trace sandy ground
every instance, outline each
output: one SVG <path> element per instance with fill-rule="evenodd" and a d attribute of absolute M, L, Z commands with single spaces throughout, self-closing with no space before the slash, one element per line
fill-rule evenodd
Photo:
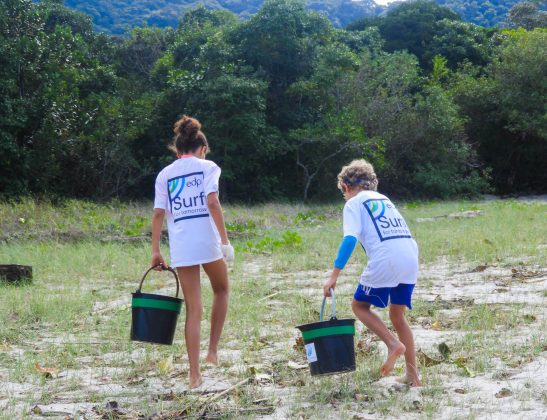
<path fill-rule="evenodd" d="M 533 359 L 525 358 L 511 366 L 494 355 L 490 367 L 480 374 L 464 375 L 459 367 L 448 363 L 435 366 L 435 391 L 439 397 L 436 418 L 533 419 L 547 418 L 547 347 L 545 343 L 545 308 L 547 284 L 547 274 L 541 267 L 473 266 L 455 266 L 441 261 L 436 264 L 423 267 L 414 298 L 442 304 L 442 320 L 456 319 L 473 304 L 504 305 L 524 305 L 531 321 L 509 332 L 499 326 L 499 345 L 503 347 L 526 342 L 535 334 L 541 334 L 541 349 Z M 139 348 L 130 353 L 110 353 L 101 356 L 102 369 L 90 367 L 82 369 L 61 371 L 55 377 L 47 379 L 47 388 L 38 381 L 31 383 L 7 383 L 8 371 L 0 367 L 0 411 L 9 408 L 12 413 L 14 400 L 16 417 L 43 418 L 139 418 L 138 402 L 145 398 L 165 400 L 164 414 L 173 408 L 178 397 L 193 392 L 207 400 L 236 384 L 235 374 L 248 371 L 249 366 L 243 362 L 238 342 L 228 342 L 219 356 L 224 360 L 222 367 L 205 369 L 205 384 L 198 391 L 188 391 L 186 387 L 186 358 L 172 361 L 171 374 L 159 375 L 154 371 L 122 381 L 115 379 L 132 367 L 145 363 L 146 355 L 144 348 Z M 273 343 L 258 350 L 258 359 L 265 361 L 252 367 L 256 374 L 252 382 L 258 394 L 267 397 L 249 403 L 258 410 L 246 415 L 255 418 L 280 419 L 293 418 L 292 397 L 298 392 L 299 380 L 280 383 L 274 380 L 276 366 L 290 364 L 297 374 L 306 374 L 302 361 L 292 362 L 286 359 L 297 336 L 296 332 L 288 342 Z M 394 376 L 375 381 L 374 385 L 387 399 L 395 393 L 403 406 L 416 407 L 413 411 L 390 416 L 371 411 L 371 404 L 357 399 L 341 416 L 335 406 L 325 405 L 320 411 L 322 418 L 423 418 L 424 414 L 420 408 L 424 398 L 432 392 L 429 384 L 420 389 L 404 387 L 395 382 Z M 322 272 L 273 273 L 270 266 L 254 263 L 248 265 L 245 271 L 249 276 L 266 272 L 273 283 L 283 287 L 284 292 L 305 295 L 317 300 L 317 291 L 327 274 Z M 414 321 L 413 328 L 417 347 L 427 354 L 438 356 L 437 346 L 442 342 L 451 343 L 465 335 L 465 331 L 445 326 L 436 329 L 432 320 L 424 317 Z M 338 294 L 350 297 L 360 266 L 349 266 L 340 282 Z M 108 312 L 112 308 L 129 304 L 128 298 L 94 306 L 95 310 Z M 23 358 L 28 348 L 12 347 L 6 350 L 13 356 Z M 39 348 L 41 340 L 54 343 L 57 337 L 42 337 L 27 345 L 31 348 Z M 38 404 L 46 388 L 52 392 L 51 404 Z M 80 365 L 92 364 L 94 357 L 79 357 Z M 272 306 L 286 304 L 274 296 L 267 303 Z M 67 335 L 61 340 L 78 342 L 78 337 Z M 340 299 L 338 305 L 348 305 L 349 299 Z M 116 401 L 118 405 L 105 405 L 105 401 Z M 378 350 L 384 352 L 384 347 L 377 344 Z M 267 409 L 259 411 L 262 404 Z"/>

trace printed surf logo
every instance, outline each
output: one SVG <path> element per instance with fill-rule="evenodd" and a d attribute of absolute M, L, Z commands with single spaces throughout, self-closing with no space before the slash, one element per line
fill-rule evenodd
<path fill-rule="evenodd" d="M 371 199 L 362 203 L 370 216 L 381 241 L 400 238 L 412 238 L 409 228 L 403 218 L 393 204 L 387 199 Z"/>
<path fill-rule="evenodd" d="M 203 172 L 196 172 L 179 176 L 168 180 L 167 184 L 169 197 L 170 208 L 174 218 L 174 223 L 182 220 L 209 216 L 205 194 L 202 186 L 204 182 L 204 177 Z"/>
<path fill-rule="evenodd" d="M 185 182 L 185 178 L 181 178 L 177 178 L 173 179 L 168 182 L 169 193 L 173 200 L 174 199 L 181 195 L 182 190 L 183 192 Z M 176 189 L 178 191 L 175 193 Z"/>
<path fill-rule="evenodd" d="M 374 219 L 378 219 L 383 216 L 384 216 L 386 210 L 386 206 L 383 200 L 370 200 L 364 204 L 369 208 L 371 214 Z"/>

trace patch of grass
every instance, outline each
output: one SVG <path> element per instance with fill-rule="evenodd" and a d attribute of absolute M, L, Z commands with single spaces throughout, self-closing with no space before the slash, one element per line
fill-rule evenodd
<path fill-rule="evenodd" d="M 270 253 L 276 250 L 282 249 L 292 251 L 294 252 L 300 250 L 302 245 L 302 237 L 295 231 L 287 230 L 278 237 L 268 235 L 254 242 L 249 240 L 246 243 L 246 251 L 253 253 Z"/>
<path fill-rule="evenodd" d="M 521 324 L 524 316 L 520 313 L 522 309 L 522 305 L 514 305 L 502 307 L 498 305 L 482 304 L 476 304 L 469 307 L 464 311 L 461 312 L 460 321 L 460 329 L 470 331 L 493 331 L 499 326 L 506 328 L 514 328 Z"/>
<path fill-rule="evenodd" d="M 454 261 L 474 261 L 484 263 L 493 263 L 512 259 L 516 256 L 526 256 L 529 263 L 540 263 L 545 260 L 546 250 L 538 246 L 544 243 L 547 232 L 547 227 L 544 222 L 545 214 L 545 204 L 520 202 L 511 200 L 480 202 L 471 201 L 422 204 L 402 211 L 420 247 L 420 258 L 425 262 L 430 262 L 440 257 L 446 257 Z M 480 210 L 482 214 L 474 218 L 441 218 L 435 221 L 418 223 L 416 219 L 441 216 L 469 210 Z"/>
<path fill-rule="evenodd" d="M 131 243 L 103 242 L 105 236 L 141 236 L 149 232 L 150 203 L 110 203 L 105 205 L 71 200 L 58 205 L 28 201 L 0 204 L 0 223 L 3 233 L 0 251 L 0 261 L 34 266 L 34 281 L 19 285 L 0 284 L 0 373 L 10 372 L 1 379 L 16 383 L 29 383 L 43 391 L 42 402 L 50 402 L 53 394 L 79 391 L 77 378 L 46 380 L 36 371 L 35 363 L 65 371 L 92 369 L 98 374 L 110 375 L 114 384 L 129 386 L 133 393 L 145 392 L 140 385 L 127 383 L 139 375 L 167 387 L 185 379 L 186 370 L 178 368 L 175 380 L 157 370 L 158 363 L 171 356 L 177 366 L 187 366 L 183 337 L 184 312 L 180 317 L 175 346 L 161 347 L 128 341 L 130 309 L 124 307 L 150 260 L 150 244 L 146 241 Z M 439 400 L 446 400 L 442 372 L 466 377 L 465 369 L 446 363 L 423 370 L 425 386 L 417 404 L 400 393 L 384 395 L 377 383 L 383 353 L 371 349 L 358 353 L 358 371 L 341 377 L 311 378 L 307 371 L 289 368 L 288 361 L 305 363 L 305 356 L 292 348 L 299 333 L 294 326 L 319 320 L 322 284 L 326 280 L 342 236 L 341 218 L 343 202 L 320 206 L 269 204 L 252 207 L 226 206 L 226 219 L 237 252 L 236 261 L 230 268 L 231 293 L 229 311 L 221 348 L 232 352 L 211 375 L 234 381 L 248 377 L 250 366 L 271 376 L 271 387 L 290 389 L 290 415 L 316 419 L 318 412 L 332 412 L 343 418 L 362 412 L 377 416 L 403 417 L 407 413 L 432 419 L 439 415 Z M 510 201 L 490 202 L 461 201 L 440 203 L 418 202 L 399 206 L 419 242 L 421 263 L 432 263 L 443 257 L 453 264 L 467 263 L 509 265 L 519 258 L 527 264 L 545 264 L 545 205 Z M 501 362 L 511 369 L 529 363 L 546 349 L 544 333 L 538 333 L 525 342 L 512 339 L 522 326 L 540 329 L 545 323 L 533 307 L 520 305 L 462 305 L 459 312 L 442 300 L 428 302 L 416 298 L 413 311 L 407 312 L 411 321 L 440 320 L 444 331 L 454 329 L 464 334 L 447 341 L 453 359 L 464 356 L 466 365 L 476 374 L 483 374 Z M 361 248 L 356 249 L 341 279 L 337 296 L 338 318 L 353 317 L 349 304 L 353 288 L 367 259 Z M 131 407 L 149 415 L 161 411 L 178 410 L 194 415 L 202 402 L 199 396 L 188 395 L 169 402 L 138 398 Z M 223 400 L 233 414 L 268 396 L 257 384 L 244 387 Z M 209 329 L 212 291 L 202 274 L 204 311 L 202 330 L 204 350 Z M 152 273 L 143 290 L 152 292 L 161 288 L 174 292 L 171 276 L 165 273 Z M 467 210 L 481 210 L 483 214 L 473 219 L 440 218 L 430 222 L 417 222 L 418 218 L 434 217 Z M 87 393 L 84 400 L 103 406 L 107 398 L 101 391 Z M 22 413 L 11 408 L 22 401 L 21 396 L 14 397 L 5 411 L 17 419 Z M 25 404 L 31 407 L 39 401 L 29 397 Z M 427 279 L 419 285 L 426 290 L 432 281 Z"/>

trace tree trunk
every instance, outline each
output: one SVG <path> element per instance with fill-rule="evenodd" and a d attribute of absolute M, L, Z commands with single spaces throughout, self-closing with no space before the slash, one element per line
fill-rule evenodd
<path fill-rule="evenodd" d="M 9 264 L 0 264 L 0 279 L 3 279 L 9 282 L 16 282 L 24 280 L 32 280 L 32 267 L 28 266 Z"/>

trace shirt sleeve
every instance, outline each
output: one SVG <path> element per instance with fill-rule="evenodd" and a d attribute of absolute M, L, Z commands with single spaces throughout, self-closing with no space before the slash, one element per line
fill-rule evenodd
<path fill-rule="evenodd" d="M 163 172 L 160 172 L 156 178 L 155 187 L 155 191 L 154 208 L 163 209 L 168 209 L 168 198 L 167 183 Z"/>
<path fill-rule="evenodd" d="M 353 236 L 345 236 L 339 248 L 338 254 L 336 259 L 334 262 L 334 267 L 342 270 L 345 266 L 355 248 L 357 242 L 357 238 Z"/>
<path fill-rule="evenodd" d="M 357 201 L 346 203 L 343 212 L 343 233 L 344 237 L 348 236 L 352 236 L 358 239 L 360 235 L 362 229 L 361 222 L 361 216 L 359 207 L 360 203 Z"/>
<path fill-rule="evenodd" d="M 204 185 L 204 191 L 206 196 L 210 194 L 210 193 L 214 193 L 219 191 L 219 179 L 221 174 L 221 170 L 214 162 L 205 174 Z"/>

